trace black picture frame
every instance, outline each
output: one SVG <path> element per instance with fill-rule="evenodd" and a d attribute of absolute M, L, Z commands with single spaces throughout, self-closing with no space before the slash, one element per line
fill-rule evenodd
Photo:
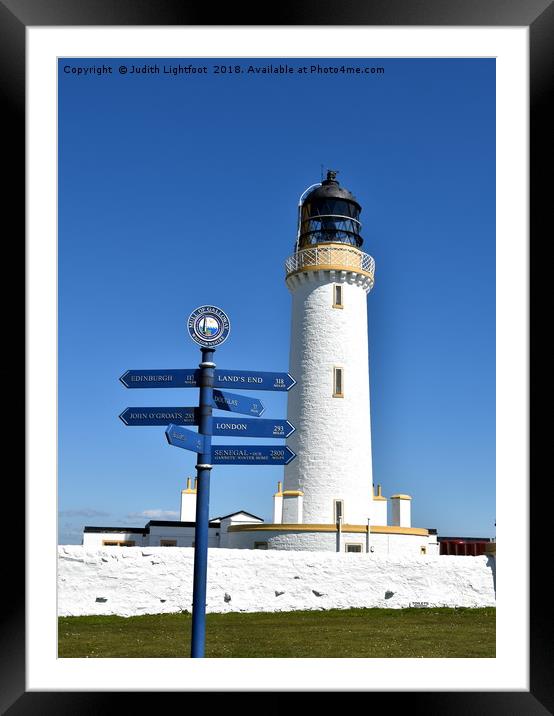
<path fill-rule="evenodd" d="M 0 0 L 0 53 L 3 78 L 5 136 L 10 138 L 3 148 L 15 154 L 9 168 L 10 181 L 3 196 L 12 216 L 24 217 L 25 207 L 25 31 L 28 26 L 200 25 L 239 26 L 249 25 L 490 26 L 516 26 L 529 28 L 530 90 L 530 230 L 536 243 L 548 225 L 546 214 L 553 201 L 541 201 L 539 189 L 549 174 L 548 139 L 554 124 L 547 102 L 551 88 L 552 48 L 554 33 L 554 6 L 550 0 L 392 0 L 386 2 L 354 0 L 342 5 L 327 2 L 311 3 L 301 0 L 290 5 L 275 5 L 263 9 L 221 4 L 217 12 L 217 23 L 213 23 L 214 8 L 174 0 L 53 0 L 47 3 L 40 0 Z M 388 707 L 409 709 L 412 714 L 523 714 L 530 716 L 554 713 L 552 646 L 550 625 L 551 609 L 548 600 L 548 541 L 541 536 L 541 525 L 548 524 L 551 487 L 547 479 L 538 486 L 530 481 L 531 526 L 530 543 L 530 692 L 378 692 L 370 697 L 385 697 Z M 10 573 L 9 598 L 2 613 L 2 644 L 0 656 L 0 712 L 15 716 L 22 714 L 89 714 L 107 712 L 129 705 L 129 692 L 27 692 L 25 681 L 25 552 L 11 545 L 5 567 Z M 21 510 L 13 509 L 11 519 L 6 513 L 6 535 L 21 531 Z M 151 695 L 139 692 L 140 710 L 158 705 L 161 694 Z M 19 505 L 25 505 L 22 480 L 20 485 L 12 485 Z M 210 708 L 219 701 L 217 693 L 210 693 Z"/>

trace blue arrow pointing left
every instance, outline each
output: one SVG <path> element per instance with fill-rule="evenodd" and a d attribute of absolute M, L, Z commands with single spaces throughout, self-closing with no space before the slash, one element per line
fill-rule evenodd
<path fill-rule="evenodd" d="M 128 426 L 156 426 L 172 424 L 187 425 L 198 425 L 198 421 L 196 413 L 197 408 L 193 407 L 129 407 L 118 416 Z"/>
<path fill-rule="evenodd" d="M 119 379 L 122 384 L 128 388 L 147 388 L 198 387 L 198 369 L 166 369 L 164 370 L 127 370 Z"/>
<path fill-rule="evenodd" d="M 199 453 L 206 452 L 205 447 L 205 436 L 194 432 L 188 429 L 178 426 L 174 424 L 170 424 L 165 431 L 166 438 L 170 445 L 172 445 Z"/>

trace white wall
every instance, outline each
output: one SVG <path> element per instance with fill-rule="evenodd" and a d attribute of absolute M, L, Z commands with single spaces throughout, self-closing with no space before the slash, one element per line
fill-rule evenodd
<path fill-rule="evenodd" d="M 289 532 L 264 530 L 261 531 L 229 532 L 227 538 L 227 544 L 230 548 L 239 549 L 252 549 L 255 541 L 267 541 L 271 550 L 310 551 L 323 551 L 327 553 L 336 551 L 336 532 Z"/>
<path fill-rule="evenodd" d="M 282 521 L 283 501 L 283 497 L 281 493 L 275 493 L 273 499 L 274 500 L 273 507 L 273 524 L 280 524 Z"/>
<path fill-rule="evenodd" d="M 493 557 L 451 557 L 387 558 L 369 554 L 211 549 L 209 553 L 207 603 L 207 612 L 230 612 L 281 611 L 362 607 L 403 608 L 417 602 L 426 602 L 431 606 L 494 607 Z M 103 614 L 132 615 L 191 611 L 193 550 L 189 548 L 144 547 L 91 549 L 72 545 L 59 547 L 58 572 L 58 600 L 60 616 Z"/>
<path fill-rule="evenodd" d="M 282 508 L 281 523 L 289 523 L 299 524 L 303 523 L 303 495 L 291 495 L 283 494 L 282 501 Z"/>
<path fill-rule="evenodd" d="M 177 540 L 177 547 L 191 547 L 195 536 L 195 530 L 194 526 L 177 528 L 169 526 L 150 526 L 150 535 L 146 535 L 144 544 L 147 546 L 160 546 L 160 539 Z M 208 531 L 208 546 L 215 547 L 219 546 L 219 538 L 220 528 L 216 528 L 210 527 Z"/>
<path fill-rule="evenodd" d="M 397 497 L 393 496 L 390 498 L 391 506 L 391 526 L 411 527 L 411 499 L 407 499 L 402 497 Z"/>
<path fill-rule="evenodd" d="M 180 521 L 187 522 L 194 522 L 196 519 L 196 506 L 197 492 L 192 490 L 190 487 L 181 491 L 181 498 Z"/>
<path fill-rule="evenodd" d="M 372 506 L 372 516 L 371 520 L 372 524 L 382 526 L 388 525 L 387 506 L 387 500 L 375 500 L 374 498 Z"/>
<path fill-rule="evenodd" d="M 311 532 L 305 531 L 291 532 L 260 530 L 261 531 L 228 532 L 221 546 L 237 549 L 253 549 L 254 541 L 267 541 L 270 549 L 279 550 L 325 552 L 337 552 L 337 532 Z M 371 533 L 369 543 L 375 555 L 388 556 L 417 557 L 421 555 L 421 548 L 425 546 L 428 556 L 436 553 L 438 548 L 435 534 L 426 536 Z M 341 531 L 340 552 L 345 551 L 345 543 L 361 544 L 364 552 L 366 551 L 367 537 L 366 533 L 356 533 Z"/>

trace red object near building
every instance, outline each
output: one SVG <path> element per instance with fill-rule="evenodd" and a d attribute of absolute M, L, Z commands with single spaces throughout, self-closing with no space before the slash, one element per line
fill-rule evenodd
<path fill-rule="evenodd" d="M 440 555 L 467 556 L 478 556 L 485 553 L 486 545 L 491 543 L 491 538 L 476 538 L 454 537 L 438 537 L 438 541 L 440 545 Z"/>

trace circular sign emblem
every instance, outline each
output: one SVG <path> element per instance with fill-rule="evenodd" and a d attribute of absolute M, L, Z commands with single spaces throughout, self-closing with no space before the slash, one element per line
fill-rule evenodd
<path fill-rule="evenodd" d="M 228 316 L 220 309 L 214 306 L 200 306 L 192 312 L 188 319 L 187 325 L 190 336 L 197 344 L 207 347 L 216 347 L 226 340 L 230 332 L 230 322 Z"/>

